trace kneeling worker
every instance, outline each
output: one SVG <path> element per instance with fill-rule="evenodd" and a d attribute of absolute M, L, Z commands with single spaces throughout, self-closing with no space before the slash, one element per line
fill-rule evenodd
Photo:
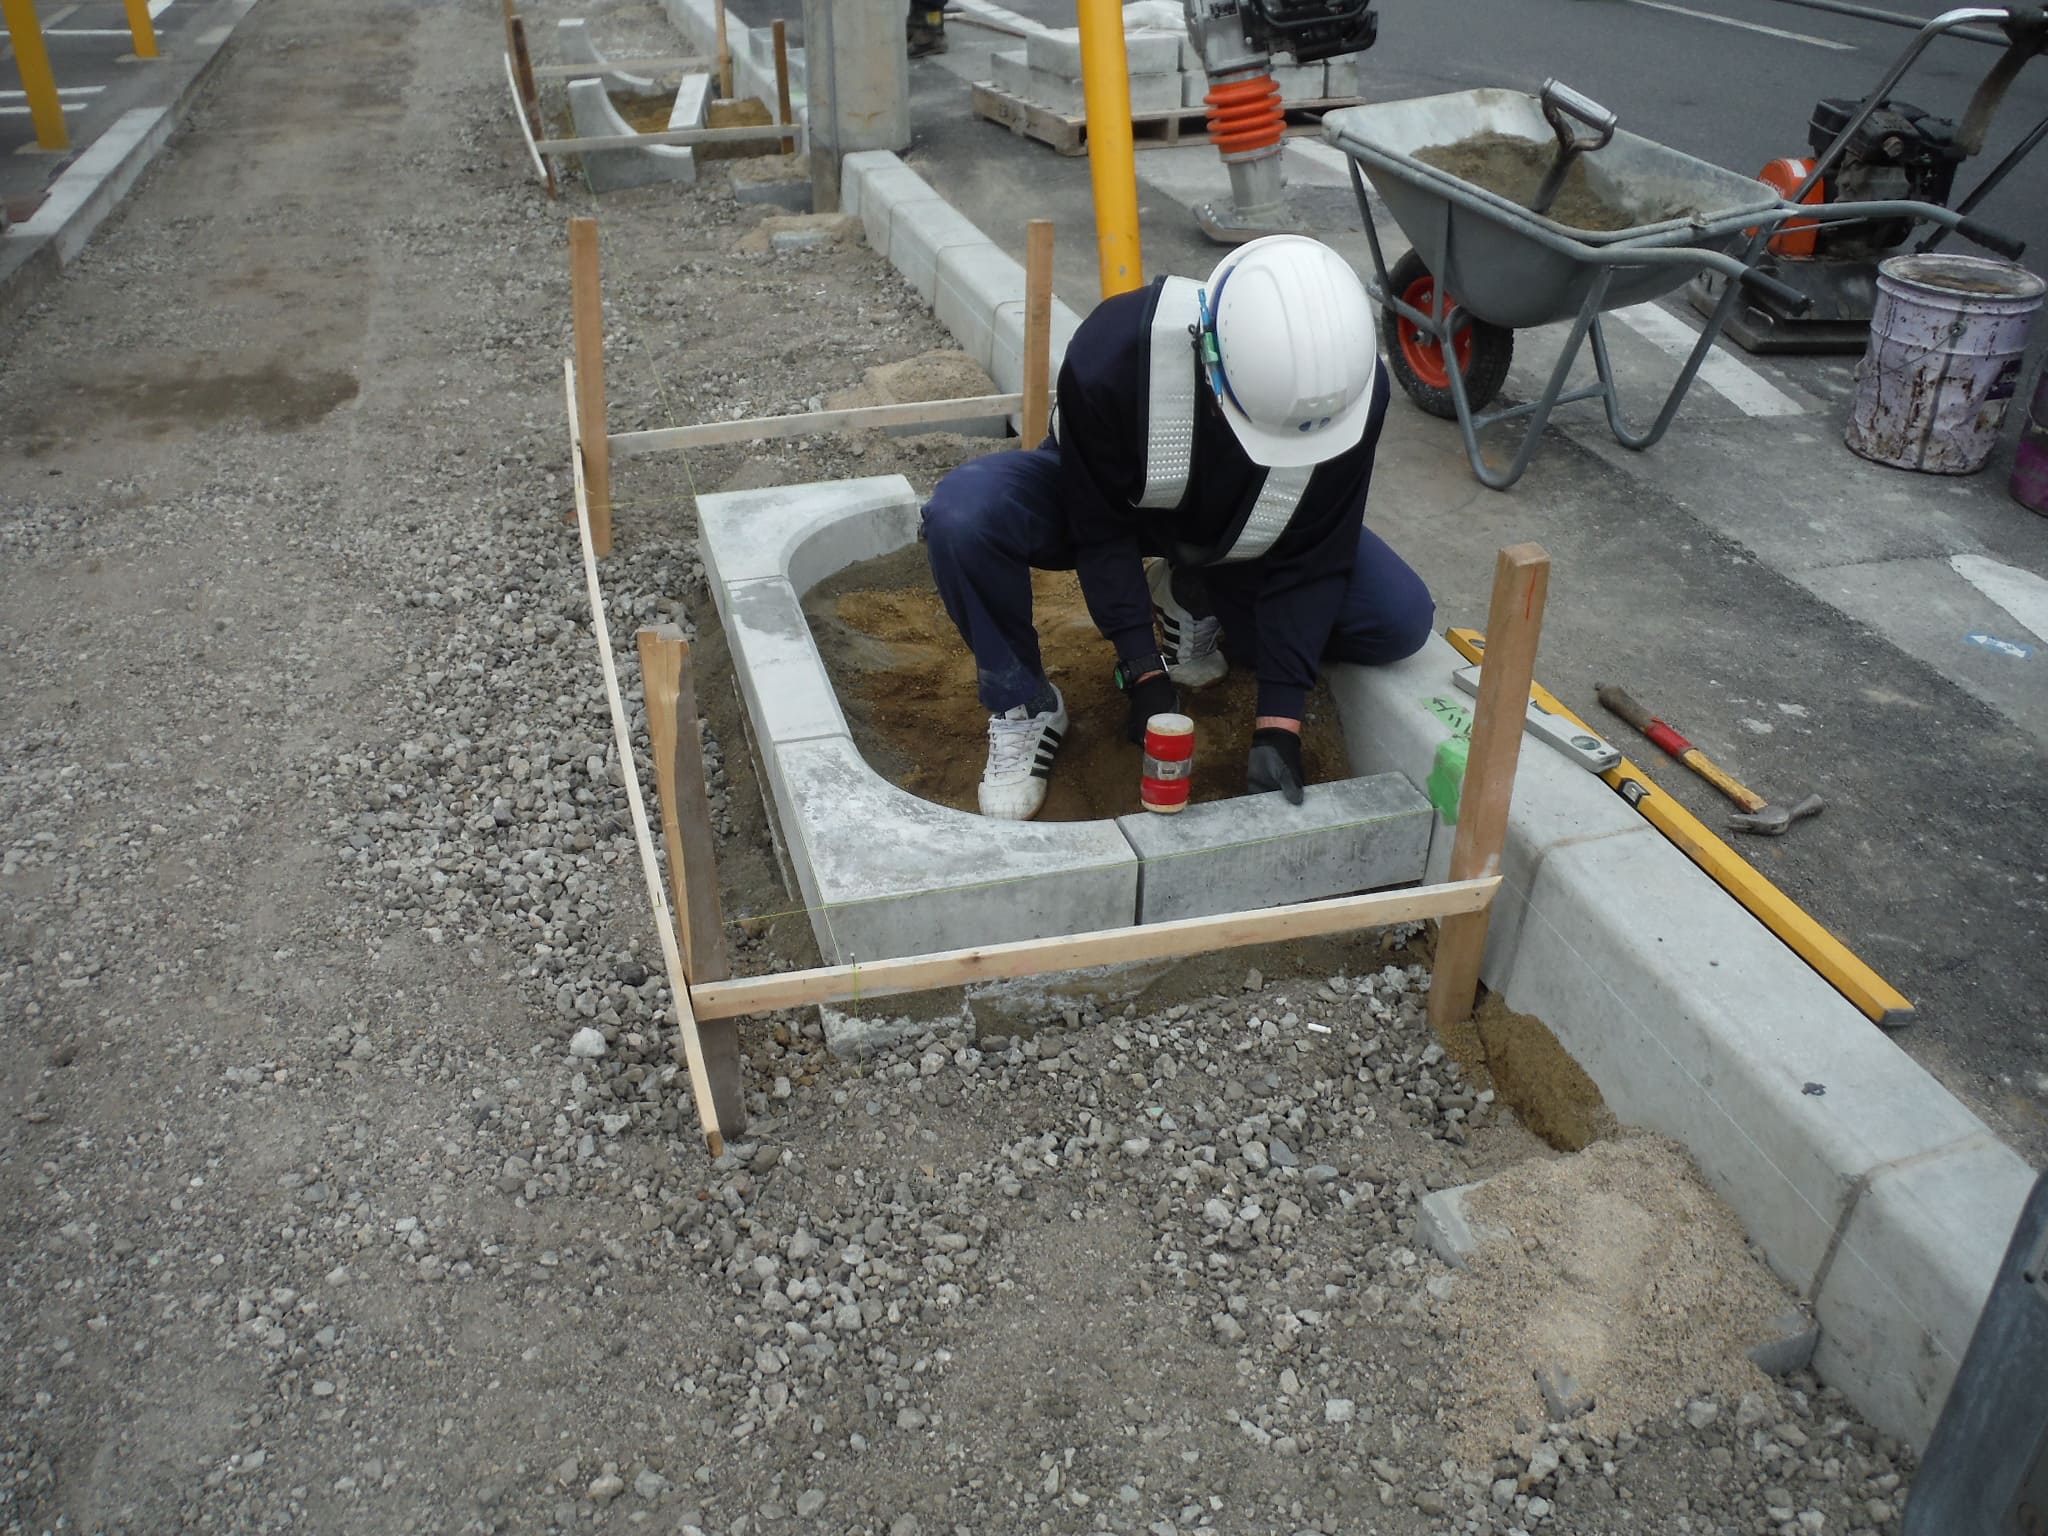
<path fill-rule="evenodd" d="M 1363 522 L 1388 390 L 1368 297 L 1352 268 L 1328 246 L 1302 236 L 1254 240 L 1227 255 L 1203 285 L 1173 276 L 1102 302 L 1075 331 L 1059 374 L 1052 434 L 1038 449 L 987 454 L 943 477 L 923 513 L 929 557 L 942 602 L 975 656 L 981 703 L 991 711 L 989 755 L 978 793 L 982 815 L 1022 821 L 1037 814 L 1069 719 L 1061 695 L 1044 673 L 1032 613 L 1031 569 L 1075 570 L 1092 620 L 1114 649 L 1134 742 L 1152 715 L 1177 710 L 1176 684 L 1195 689 L 1221 679 L 1231 661 L 1255 666 L 1258 689 L 1248 788 L 1302 800 L 1301 716 L 1322 659 L 1386 664 L 1419 650 L 1430 630 L 1434 605 L 1421 579 Z M 1154 637 L 1155 608 L 1167 646 Z"/>

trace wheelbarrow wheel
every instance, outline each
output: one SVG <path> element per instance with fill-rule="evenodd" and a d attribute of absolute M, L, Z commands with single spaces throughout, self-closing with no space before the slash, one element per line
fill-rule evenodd
<path fill-rule="evenodd" d="M 1439 418 L 1455 420 L 1457 415 L 1443 343 L 1389 306 L 1382 312 L 1389 362 L 1395 378 L 1418 407 Z M 1476 412 L 1487 407 L 1505 381 L 1513 357 L 1513 329 L 1467 317 L 1453 331 L 1451 347 L 1470 408 Z M 1434 313 L 1436 280 L 1413 250 L 1401 257 L 1389 274 L 1391 292 L 1419 311 Z"/>

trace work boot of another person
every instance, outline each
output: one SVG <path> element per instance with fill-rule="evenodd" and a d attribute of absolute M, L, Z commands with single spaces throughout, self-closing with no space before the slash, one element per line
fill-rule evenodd
<path fill-rule="evenodd" d="M 915 13 L 907 24 L 907 40 L 909 57 L 916 58 L 945 53 L 948 47 L 943 24 L 944 10 L 932 9 Z"/>
<path fill-rule="evenodd" d="M 1173 683 L 1197 691 L 1224 678 L 1229 665 L 1219 647 L 1221 624 L 1215 616 L 1195 611 L 1207 607 L 1199 578 L 1175 571 L 1164 558 L 1147 562 L 1147 581 Z"/>
<path fill-rule="evenodd" d="M 1068 726 L 1068 715 L 1059 691 L 1048 682 L 1040 698 L 989 717 L 989 754 L 977 792 L 980 814 L 993 819 L 1020 821 L 1034 818 L 1045 801 L 1050 773 Z"/>
<path fill-rule="evenodd" d="M 1289 804 L 1299 805 L 1303 802 L 1305 774 L 1299 735 L 1292 731 L 1271 727 L 1255 730 L 1247 768 L 1248 792 L 1254 794 L 1277 791 L 1283 794 Z"/>

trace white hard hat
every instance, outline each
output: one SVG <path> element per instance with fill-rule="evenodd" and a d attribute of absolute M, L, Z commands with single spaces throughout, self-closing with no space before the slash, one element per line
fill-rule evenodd
<path fill-rule="evenodd" d="M 1277 235 L 1254 240 L 1234 250 L 1213 270 L 1204 292 L 1205 323 L 1216 342 L 1210 372 L 1221 407 L 1245 453 L 1256 463 L 1271 467 L 1312 465 L 1354 448 L 1364 434 L 1378 361 L 1375 323 L 1366 291 L 1350 265 L 1329 246 L 1305 236 Z"/>

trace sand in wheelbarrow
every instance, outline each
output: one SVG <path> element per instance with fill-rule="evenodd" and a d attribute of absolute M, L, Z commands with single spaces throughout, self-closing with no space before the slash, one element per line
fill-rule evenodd
<path fill-rule="evenodd" d="M 1448 144 L 1416 150 L 1414 158 L 1527 208 L 1556 156 L 1556 145 L 1488 131 Z M 1588 158 L 1582 155 L 1572 166 L 1547 216 L 1559 224 L 1594 232 L 1610 232 L 1690 214 L 1692 209 L 1626 203 L 1595 187 L 1588 175 Z"/>

